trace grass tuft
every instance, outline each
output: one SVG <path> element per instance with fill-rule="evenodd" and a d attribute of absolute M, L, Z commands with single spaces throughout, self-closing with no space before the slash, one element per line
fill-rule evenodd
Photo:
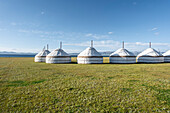
<path fill-rule="evenodd" d="M 17 81 L 11 81 L 7 82 L 10 83 L 5 86 L 7 87 L 16 87 L 27 86 L 35 84 L 41 83 L 47 80 L 43 79 L 43 80 L 35 81 L 19 81 L 21 80 Z"/>
<path fill-rule="evenodd" d="M 120 90 L 124 92 L 128 91 L 132 91 L 132 89 L 130 88 L 120 88 Z"/>
<path fill-rule="evenodd" d="M 128 80 L 128 82 L 140 82 L 140 80 Z"/>
<path fill-rule="evenodd" d="M 31 84 L 36 84 L 41 83 L 47 80 L 45 79 L 41 79 L 43 80 L 36 81 L 32 81 Z"/>

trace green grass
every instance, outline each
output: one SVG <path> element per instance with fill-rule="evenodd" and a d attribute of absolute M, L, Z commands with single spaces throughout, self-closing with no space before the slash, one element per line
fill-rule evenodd
<path fill-rule="evenodd" d="M 75 63 L 77 58 L 72 58 L 72 64 L 56 64 L 34 63 L 32 58 L 0 58 L 0 112 L 4 113 L 5 112 L 170 112 L 169 108 L 170 104 L 170 63 L 160 64 L 108 64 L 108 58 L 104 58 L 105 64 L 80 65 Z"/>

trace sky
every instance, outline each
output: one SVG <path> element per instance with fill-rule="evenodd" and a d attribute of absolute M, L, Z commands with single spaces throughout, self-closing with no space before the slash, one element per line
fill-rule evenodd
<path fill-rule="evenodd" d="M 131 51 L 141 51 L 148 48 L 149 42 L 152 42 L 152 47 L 159 51 L 163 52 L 170 49 L 170 0 L 0 0 L 0 51 L 27 52 L 36 52 L 41 51 L 46 44 L 48 44 L 51 51 L 55 49 L 59 48 L 59 42 L 62 41 L 64 50 L 69 53 L 80 52 L 82 51 L 90 45 L 90 41 L 93 40 L 94 42 L 94 47 L 99 51 L 114 51 L 122 47 L 122 41 L 125 41 L 125 48 Z"/>

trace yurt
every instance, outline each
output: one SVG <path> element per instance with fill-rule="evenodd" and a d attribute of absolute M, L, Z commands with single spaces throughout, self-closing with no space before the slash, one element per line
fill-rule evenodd
<path fill-rule="evenodd" d="M 128 51 L 128 50 L 124 48 L 124 43 L 123 41 L 122 48 L 119 49 L 111 54 L 109 58 L 111 64 L 112 63 L 118 63 L 125 64 L 136 63 L 136 57 L 133 53 Z"/>
<path fill-rule="evenodd" d="M 43 50 L 38 53 L 35 57 L 34 61 L 37 62 L 45 62 L 46 60 L 46 56 L 51 52 L 48 50 L 48 46 L 47 44 L 47 49 L 46 51 L 45 46 Z"/>
<path fill-rule="evenodd" d="M 79 54 L 77 58 L 77 63 L 80 64 L 98 64 L 103 63 L 103 56 L 98 52 L 97 51 L 94 47 L 93 49 L 93 41 L 91 41 L 91 47 L 86 48 L 86 49 Z"/>
<path fill-rule="evenodd" d="M 46 59 L 46 63 L 50 63 L 54 64 L 59 63 L 70 63 L 71 61 L 71 56 L 65 52 L 62 48 L 62 42 L 60 42 L 60 48 L 53 51 L 49 54 L 47 55 Z"/>
<path fill-rule="evenodd" d="M 160 63 L 164 62 L 164 58 L 162 54 L 161 54 L 157 51 L 155 49 L 151 48 L 151 42 L 149 48 L 140 53 L 137 57 L 138 58 L 136 58 L 138 63 Z"/>
<path fill-rule="evenodd" d="M 170 62 L 170 50 L 169 50 L 163 54 L 164 58 L 164 62 Z"/>

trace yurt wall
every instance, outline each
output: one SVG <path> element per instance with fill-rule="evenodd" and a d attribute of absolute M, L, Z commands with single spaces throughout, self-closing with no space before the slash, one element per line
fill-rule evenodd
<path fill-rule="evenodd" d="M 77 63 L 80 64 L 96 64 L 103 63 L 103 57 L 93 46 L 93 41 L 91 41 L 91 47 L 86 48 L 86 49 L 79 54 L 77 58 Z"/>

